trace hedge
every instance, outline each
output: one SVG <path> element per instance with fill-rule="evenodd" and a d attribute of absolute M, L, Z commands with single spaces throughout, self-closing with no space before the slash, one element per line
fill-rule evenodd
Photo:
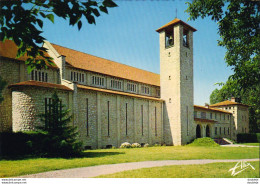
<path fill-rule="evenodd" d="M 255 143 L 259 142 L 260 144 L 260 133 L 241 133 L 237 134 L 237 142 L 240 143 Z"/>
<path fill-rule="evenodd" d="M 37 132 L 4 132 L 0 133 L 0 156 L 3 158 L 23 157 L 25 156 L 40 155 L 43 153 L 44 145 L 42 144 L 42 140 L 46 139 L 46 134 Z"/>

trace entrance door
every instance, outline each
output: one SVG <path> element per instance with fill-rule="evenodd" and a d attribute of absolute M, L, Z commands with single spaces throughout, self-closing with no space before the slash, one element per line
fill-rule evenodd
<path fill-rule="evenodd" d="M 201 129 L 200 125 L 197 125 L 196 130 L 196 138 L 201 138 Z"/>
<path fill-rule="evenodd" d="M 206 127 L 206 137 L 210 137 L 210 129 L 208 125 Z"/>

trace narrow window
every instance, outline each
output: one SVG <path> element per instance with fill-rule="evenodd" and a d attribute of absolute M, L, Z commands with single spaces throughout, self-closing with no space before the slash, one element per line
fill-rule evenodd
<path fill-rule="evenodd" d="M 228 135 L 230 135 L 230 129 L 228 127 Z"/>
<path fill-rule="evenodd" d="M 210 119 L 212 119 L 212 113 L 210 113 Z"/>
<path fill-rule="evenodd" d="M 43 79 L 45 79 L 44 74 L 44 72 L 42 72 L 42 81 L 43 81 L 47 82 Z"/>
<path fill-rule="evenodd" d="M 155 109 L 155 136 L 157 136 L 157 117 L 156 106 Z"/>
<path fill-rule="evenodd" d="M 46 73 L 45 76 L 45 81 L 48 82 L 48 73 Z"/>
<path fill-rule="evenodd" d="M 73 71 L 74 77 L 73 81 L 77 80 L 76 79 L 76 73 L 74 72 Z"/>
<path fill-rule="evenodd" d="M 223 115 L 224 117 L 224 121 L 225 119 L 225 114 Z"/>
<path fill-rule="evenodd" d="M 79 80 L 81 83 L 81 74 L 79 74 Z"/>
<path fill-rule="evenodd" d="M 34 80 L 34 71 L 32 71 L 31 74 L 31 80 Z"/>
<path fill-rule="evenodd" d="M 183 32 L 183 46 L 188 47 L 189 47 L 188 38 L 188 30 L 184 29 Z"/>
<path fill-rule="evenodd" d="M 126 136 L 128 132 L 127 131 L 128 126 L 127 128 L 128 125 L 127 122 L 128 124 L 127 119 L 127 102 L 126 105 Z"/>
<path fill-rule="evenodd" d="M 220 115 L 220 121 L 221 119 L 221 113 Z"/>
<path fill-rule="evenodd" d="M 220 136 L 221 134 L 221 128 L 220 126 L 219 130 Z"/>
<path fill-rule="evenodd" d="M 71 70 L 71 82 L 73 79 L 73 72 Z"/>
<path fill-rule="evenodd" d="M 88 97 L 86 100 L 86 126 L 87 132 L 87 136 L 89 136 L 89 120 L 88 122 L 89 118 L 88 120 L 89 115 L 89 111 L 88 108 L 89 110 L 88 105 L 89 107 L 88 101 Z"/>
<path fill-rule="evenodd" d="M 215 127 L 215 135 L 217 135 L 217 127 Z"/>
<path fill-rule="evenodd" d="M 217 119 L 217 113 L 215 113 L 215 119 Z"/>
<path fill-rule="evenodd" d="M 79 81 L 79 77 L 77 72 L 77 81 Z"/>
<path fill-rule="evenodd" d="M 169 103 L 171 103 L 171 98 L 169 98 Z"/>
<path fill-rule="evenodd" d="M 109 137 L 110 135 L 110 123 L 109 118 L 110 120 L 109 111 L 109 105 L 110 105 L 108 100 L 107 104 L 108 112 L 107 110 L 108 115 L 107 113 L 108 123 L 108 133 L 107 131 L 108 135 Z"/>
<path fill-rule="evenodd" d="M 41 80 L 41 72 L 38 73 L 39 79 L 40 82 Z"/>
<path fill-rule="evenodd" d="M 171 76 L 169 76 L 169 80 L 171 80 Z"/>
<path fill-rule="evenodd" d="M 225 134 L 225 126 L 224 128 L 224 136 Z"/>
<path fill-rule="evenodd" d="M 189 123 L 188 110 L 188 106 L 186 106 L 186 111 L 187 125 L 187 135 L 189 135 Z"/>
<path fill-rule="evenodd" d="M 142 137 L 144 134 L 143 127 L 144 129 L 143 124 L 143 105 L 141 105 L 141 124 L 142 132 Z"/>
<path fill-rule="evenodd" d="M 38 74 L 37 76 L 38 72 L 36 70 L 35 73 L 35 80 L 38 80 L 38 76 L 37 78 Z"/>
<path fill-rule="evenodd" d="M 82 74 L 82 82 L 84 82 L 84 74 Z"/>
<path fill-rule="evenodd" d="M 92 76 L 92 84 L 96 84 L 94 83 L 95 81 L 94 80 L 94 76 Z"/>
<path fill-rule="evenodd" d="M 166 32 L 165 33 L 165 48 L 166 48 L 170 47 L 174 45 L 174 38 L 173 40 L 174 36 L 173 33 L 173 29 L 171 29 Z"/>
<path fill-rule="evenodd" d="M 197 111 L 194 111 L 194 118 L 197 118 Z"/>

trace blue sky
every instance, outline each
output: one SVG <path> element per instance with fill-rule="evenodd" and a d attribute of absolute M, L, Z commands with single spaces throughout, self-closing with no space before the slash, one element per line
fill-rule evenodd
<path fill-rule="evenodd" d="M 96 25 L 90 25 L 85 20 L 80 31 L 75 27 L 69 26 L 69 22 L 59 18 L 55 17 L 55 23 L 53 24 L 46 20 L 43 29 L 43 35 L 49 42 L 53 43 L 94 55 L 156 73 L 160 74 L 159 47 L 159 35 L 155 30 L 174 19 L 176 15 L 176 7 L 177 9 L 177 17 L 197 29 L 194 36 L 194 104 L 201 105 L 209 101 L 209 97 L 212 91 L 219 86 L 213 85 L 218 82 L 225 82 L 232 73 L 231 69 L 227 67 L 226 63 L 224 62 L 225 50 L 224 48 L 217 46 L 218 35 L 217 24 L 209 18 L 192 21 L 187 22 L 188 14 L 184 12 L 187 7 L 184 0 L 160 1 L 145 0 L 141 1 L 127 0 L 129 1 L 114 1 L 120 6 L 115 8 L 109 9 L 109 14 L 102 14 L 96 20 Z"/>

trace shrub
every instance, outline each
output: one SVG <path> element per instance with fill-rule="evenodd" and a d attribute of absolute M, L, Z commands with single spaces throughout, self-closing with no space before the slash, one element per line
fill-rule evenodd
<path fill-rule="evenodd" d="M 145 147 L 149 147 L 150 146 L 147 142 L 144 146 Z"/>
<path fill-rule="evenodd" d="M 156 147 L 160 147 L 161 145 L 162 144 L 157 144 L 157 143 L 152 146 Z"/>
<path fill-rule="evenodd" d="M 260 133 L 240 133 L 238 134 L 237 135 L 237 142 L 240 143 L 253 143 L 260 142 Z"/>
<path fill-rule="evenodd" d="M 190 144 L 187 146 L 219 146 L 219 144 L 218 144 L 212 139 L 208 137 L 203 137 L 205 138 L 200 138 L 196 139 Z"/>
<path fill-rule="evenodd" d="M 121 144 L 120 148 L 131 148 L 131 144 L 127 142 L 125 142 Z"/>
<path fill-rule="evenodd" d="M 140 148 L 142 146 L 138 143 L 134 143 L 130 146 L 133 148 Z"/>

